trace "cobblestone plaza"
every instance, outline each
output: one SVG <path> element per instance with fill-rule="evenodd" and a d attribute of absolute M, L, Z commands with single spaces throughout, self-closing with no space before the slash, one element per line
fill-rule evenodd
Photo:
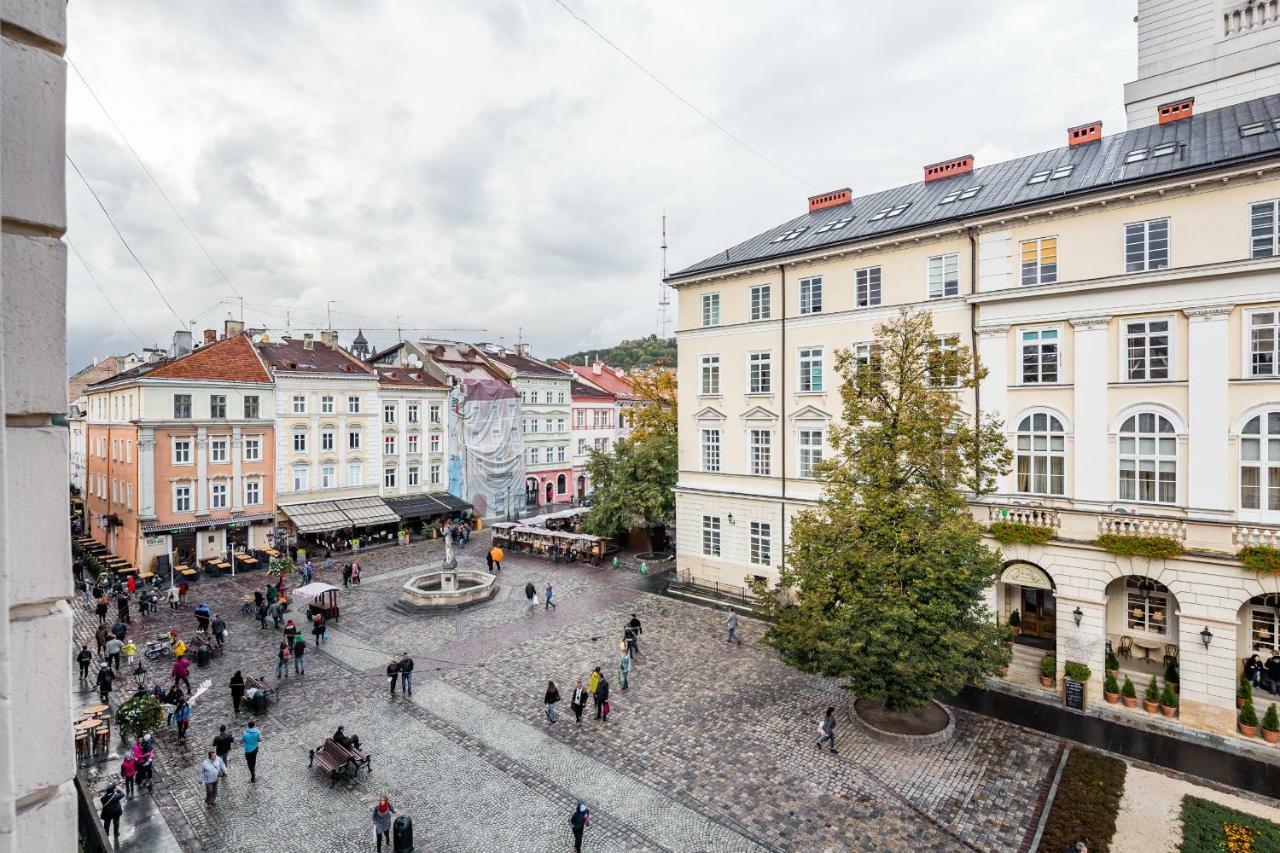
<path fill-rule="evenodd" d="M 250 716 L 233 714 L 227 684 L 235 669 L 274 682 L 277 635 L 239 612 L 240 596 L 266 581 L 262 573 L 195 584 L 185 609 L 132 623 L 137 638 L 174 626 L 192 632 L 191 606 L 207 599 L 230 625 L 226 653 L 192 672 L 195 685 L 209 678 L 213 686 L 196 701 L 186 750 L 171 731 L 160 732 L 156 804 L 182 851 L 350 851 L 374 849 L 370 809 L 384 791 L 398 810 L 412 816 L 417 851 L 555 851 L 572 849 L 567 817 L 577 798 L 593 809 L 584 849 L 606 851 L 914 850 L 1020 850 L 1030 843 L 1062 746 L 1054 739 L 957 710 L 957 736 L 944 746 L 913 753 L 864 738 L 840 713 L 837 756 L 815 748 L 817 722 L 828 704 L 845 710 L 852 699 L 839 685 L 792 671 L 759 643 L 762 626 L 744 618 L 742 647 L 725 644 L 721 613 L 650 593 L 650 581 L 634 573 L 514 557 L 504 563 L 498 597 L 486 604 L 447 615 L 408 615 L 389 609 L 408 576 L 440 561 L 439 544 L 427 543 L 366 554 L 363 584 L 342 593 L 342 613 L 321 650 L 308 649 L 305 675 L 280 680 L 279 701 L 257 722 L 263 733 L 257 783 L 251 785 L 238 748 L 213 810 L 207 809 L 196 768 L 221 723 L 239 732 Z M 341 724 L 373 754 L 372 772 L 331 788 L 327 774 L 307 767 L 307 755 Z M 610 678 L 612 713 L 606 725 L 587 712 L 578 728 L 566 703 L 576 681 L 597 666 Z M 126 807 L 124 848 L 164 850 L 174 846 L 142 821 L 150 806 L 144 793 Z M 645 626 L 628 691 L 618 689 L 617 644 L 632 612 Z M 384 669 L 391 656 L 408 652 L 416 660 L 414 696 L 389 695 Z M 522 591 L 526 581 L 555 583 L 556 609 L 527 611 Z M 556 725 L 546 721 L 542 700 L 547 680 L 555 680 L 564 699 Z M 458 553 L 462 567 L 483 567 L 484 534 Z M 77 613 L 77 636 L 91 646 L 96 619 L 86 610 Z M 82 685 L 75 701 L 90 705 L 91 695 Z"/>

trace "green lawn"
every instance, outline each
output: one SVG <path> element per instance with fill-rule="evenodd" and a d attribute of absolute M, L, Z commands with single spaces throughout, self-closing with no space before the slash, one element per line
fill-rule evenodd
<path fill-rule="evenodd" d="M 1183 826 L 1183 836 L 1179 850 L 1184 853 L 1280 853 L 1280 825 L 1197 797 L 1187 796 L 1182 801 L 1181 818 Z"/>
<path fill-rule="evenodd" d="M 1071 751 L 1058 786 L 1045 827 L 1039 849 L 1046 851 L 1064 851 L 1072 848 L 1077 841 L 1084 841 L 1091 853 L 1107 853 L 1116 828 L 1116 820 L 1123 791 L 1127 767 L 1123 760 L 1078 747 Z"/>

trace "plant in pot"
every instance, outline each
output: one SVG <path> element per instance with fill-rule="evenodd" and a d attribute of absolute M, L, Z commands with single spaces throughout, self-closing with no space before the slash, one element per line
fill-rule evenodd
<path fill-rule="evenodd" d="M 1105 658 L 1105 668 L 1108 675 L 1114 677 L 1118 677 L 1119 669 L 1118 659 L 1112 650 L 1108 649 Z"/>
<path fill-rule="evenodd" d="M 1015 634 L 1013 629 L 1010 625 L 1001 626 L 1001 644 L 1007 649 L 1012 649 Z"/>
<path fill-rule="evenodd" d="M 1136 707 L 1137 703 L 1137 697 L 1136 688 L 1129 677 L 1126 674 L 1121 690 L 1121 696 L 1124 706 L 1130 708 Z"/>
<path fill-rule="evenodd" d="M 158 699 L 148 691 L 136 694 L 123 702 L 116 711 L 115 720 L 122 737 L 129 737 L 136 740 L 146 733 L 160 729 L 164 725 L 165 715 Z"/>
<path fill-rule="evenodd" d="M 1242 677 L 1237 692 L 1237 698 L 1236 700 L 1237 708 L 1241 708 L 1245 703 L 1252 700 L 1252 686 L 1247 680 Z"/>
<path fill-rule="evenodd" d="M 1013 609 L 1009 615 L 1008 620 L 1008 626 L 1011 628 L 1014 635 L 1020 634 L 1020 613 L 1018 609 Z"/>
<path fill-rule="evenodd" d="M 1251 699 L 1242 705 L 1238 718 L 1238 725 L 1241 734 L 1249 738 L 1256 737 L 1258 730 L 1259 722 L 1254 705 Z"/>
<path fill-rule="evenodd" d="M 1143 700 L 1143 709 L 1149 713 L 1157 713 L 1159 705 L 1160 692 L 1156 677 L 1153 675 L 1146 689 Z"/>
<path fill-rule="evenodd" d="M 1043 687 L 1050 688 L 1054 687 L 1056 680 L 1056 658 L 1051 655 L 1043 658 L 1040 665 L 1040 682 Z"/>
<path fill-rule="evenodd" d="M 1104 698 L 1110 704 L 1115 704 L 1119 702 L 1120 698 L 1120 688 L 1114 675 L 1108 674 L 1104 683 Z"/>
<path fill-rule="evenodd" d="M 1064 666 L 1064 674 L 1066 678 L 1076 681 L 1083 682 L 1087 682 L 1091 675 L 1091 671 L 1087 665 L 1071 661 L 1068 661 Z"/>
<path fill-rule="evenodd" d="M 1263 738 L 1269 743 L 1276 744 L 1280 739 L 1280 713 L 1277 712 L 1277 707 L 1275 703 L 1270 703 L 1267 711 L 1262 720 L 1261 728 Z"/>
<path fill-rule="evenodd" d="M 1160 709 L 1162 714 L 1166 717 L 1173 717 L 1177 715 L 1178 701 L 1178 697 L 1171 683 L 1166 681 L 1160 700 Z"/>
<path fill-rule="evenodd" d="M 1171 684 L 1175 693 L 1179 691 L 1179 676 L 1177 664 L 1174 660 L 1170 659 L 1165 666 L 1164 678 L 1167 686 Z"/>

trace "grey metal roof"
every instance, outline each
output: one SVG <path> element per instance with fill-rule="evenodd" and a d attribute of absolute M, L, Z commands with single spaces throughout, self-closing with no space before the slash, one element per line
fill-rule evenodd
<path fill-rule="evenodd" d="M 870 238 L 1038 203 L 1230 164 L 1280 155 L 1280 94 L 1268 96 L 1206 112 L 1176 122 L 1133 129 L 1072 148 L 1067 146 L 980 168 L 971 173 L 927 183 L 923 181 L 853 198 L 853 203 L 806 213 L 671 275 L 669 281 L 722 268 L 809 252 L 818 248 L 854 243 Z M 1178 145 L 1172 154 L 1125 163 L 1129 153 L 1145 147 L 1148 151 L 1170 141 Z M 1074 167 L 1068 177 L 1028 184 L 1033 174 L 1069 165 Z M 982 188 L 971 198 L 938 204 L 949 193 L 977 186 Z M 1240 126 L 1264 121 L 1267 129 L 1258 135 L 1241 137 Z M 910 205 L 897 216 L 873 220 L 876 212 L 904 204 Z M 851 215 L 853 219 L 841 228 L 821 229 Z M 804 230 L 792 239 L 776 240 L 803 225 Z"/>

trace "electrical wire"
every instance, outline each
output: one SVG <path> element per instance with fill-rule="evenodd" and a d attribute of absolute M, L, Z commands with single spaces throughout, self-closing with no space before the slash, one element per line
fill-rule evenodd
<path fill-rule="evenodd" d="M 551 0 L 630 63 L 691 110 L 733 141 L 759 159 L 807 188 L 813 184 L 777 163 L 728 129 L 711 116 L 691 102 L 597 29 L 588 21 L 571 8 L 562 0 Z"/>
<path fill-rule="evenodd" d="M 180 328 L 187 329 L 187 324 L 169 302 L 157 282 L 140 259 L 123 235 L 95 190 L 91 186 L 69 153 L 65 153 L 65 157 L 97 203 L 120 240 L 139 267 L 150 281 L 163 303 L 171 312 L 177 320 Z"/>
<path fill-rule="evenodd" d="M 147 345 L 124 317 L 97 280 L 84 258 L 72 242 L 64 236 L 65 242 L 82 265 L 91 281 L 95 286 L 126 329 L 137 339 L 141 348 L 145 349 Z"/>

